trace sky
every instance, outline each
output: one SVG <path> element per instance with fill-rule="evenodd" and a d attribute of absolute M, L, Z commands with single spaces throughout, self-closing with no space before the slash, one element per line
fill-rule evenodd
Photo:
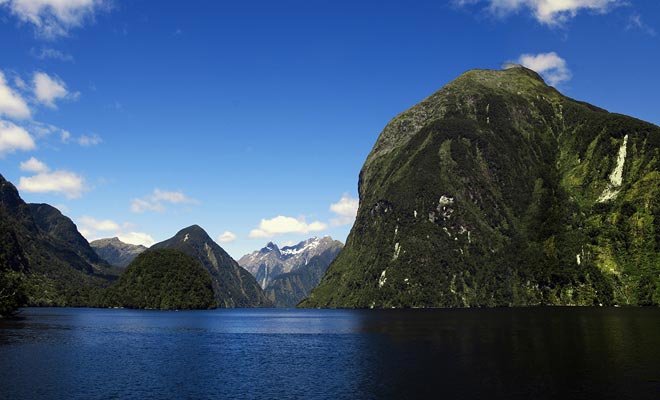
<path fill-rule="evenodd" d="M 660 2 L 648 0 L 517 0 L 393 1 L 298 0 L 222 1 L 0 0 L 0 173 L 17 187 L 24 201 L 54 205 L 74 221 L 87 240 L 117 236 L 127 242 L 149 245 L 167 239 L 186 226 L 199 224 L 236 259 L 271 242 L 286 246 L 310 237 L 328 235 L 345 242 L 358 206 L 358 172 L 383 128 L 396 115 L 424 99 L 467 70 L 475 68 L 499 69 L 507 63 L 519 63 L 535 70 L 567 96 L 660 125 Z"/>

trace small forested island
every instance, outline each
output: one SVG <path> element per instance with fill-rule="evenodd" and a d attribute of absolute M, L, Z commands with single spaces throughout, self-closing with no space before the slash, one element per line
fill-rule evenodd
<path fill-rule="evenodd" d="M 180 251 L 169 249 L 158 249 L 143 252 L 129 265 L 116 284 L 109 288 L 107 293 L 109 305 L 116 307 L 169 310 L 202 309 L 211 309 L 217 307 L 212 287 L 211 277 L 203 267 L 193 258 Z"/>

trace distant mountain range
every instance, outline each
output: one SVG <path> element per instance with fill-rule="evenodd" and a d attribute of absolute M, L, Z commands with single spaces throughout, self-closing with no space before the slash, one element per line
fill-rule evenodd
<path fill-rule="evenodd" d="M 112 265 L 117 267 L 124 268 L 128 266 L 136 257 L 147 249 L 147 247 L 140 245 L 135 245 L 122 242 L 119 238 L 115 237 L 113 238 L 100 239 L 90 242 L 90 245 L 94 250 L 98 256 Z"/>
<path fill-rule="evenodd" d="M 315 256 L 319 255 L 331 248 L 343 247 L 343 243 L 333 240 L 331 237 L 327 236 L 322 238 L 314 237 L 301 242 L 292 246 L 285 246 L 280 249 L 277 245 L 272 242 L 268 243 L 261 249 L 245 255 L 238 260 L 239 264 L 253 275 L 257 280 L 262 288 L 266 288 L 271 281 L 277 276 L 281 274 L 290 272 L 295 269 L 305 265 Z"/>
<path fill-rule="evenodd" d="M 301 242 L 293 246 L 287 246 L 280 248 L 272 242 L 267 243 L 265 247 L 244 256 L 238 261 L 240 265 L 250 272 L 264 289 L 269 300 L 277 307 L 295 307 L 297 303 L 306 298 L 310 291 L 318 285 L 327 268 L 343 247 L 342 243 L 327 236 L 322 238 L 314 237 Z"/>

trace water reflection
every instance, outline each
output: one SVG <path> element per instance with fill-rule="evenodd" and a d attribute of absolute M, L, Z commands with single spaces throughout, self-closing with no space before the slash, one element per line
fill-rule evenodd
<path fill-rule="evenodd" d="M 23 320 L 0 321 L 0 398 L 266 398 L 451 398 L 658 398 L 660 382 L 660 309 L 529 308 L 523 309 L 457 310 L 226 310 L 177 312 L 70 309 L 27 309 Z"/>

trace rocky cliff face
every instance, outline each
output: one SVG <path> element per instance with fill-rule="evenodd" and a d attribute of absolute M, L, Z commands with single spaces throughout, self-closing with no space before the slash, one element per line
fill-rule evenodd
<path fill-rule="evenodd" d="M 464 74 L 428 98 L 393 119 L 383 130 L 361 171 L 359 179 L 360 208 L 345 247 L 304 305 L 312 307 L 447 307 L 558 304 L 572 305 L 653 304 L 660 302 L 660 127 L 565 97 L 528 69 L 517 67 L 501 71 L 473 70 Z"/>

